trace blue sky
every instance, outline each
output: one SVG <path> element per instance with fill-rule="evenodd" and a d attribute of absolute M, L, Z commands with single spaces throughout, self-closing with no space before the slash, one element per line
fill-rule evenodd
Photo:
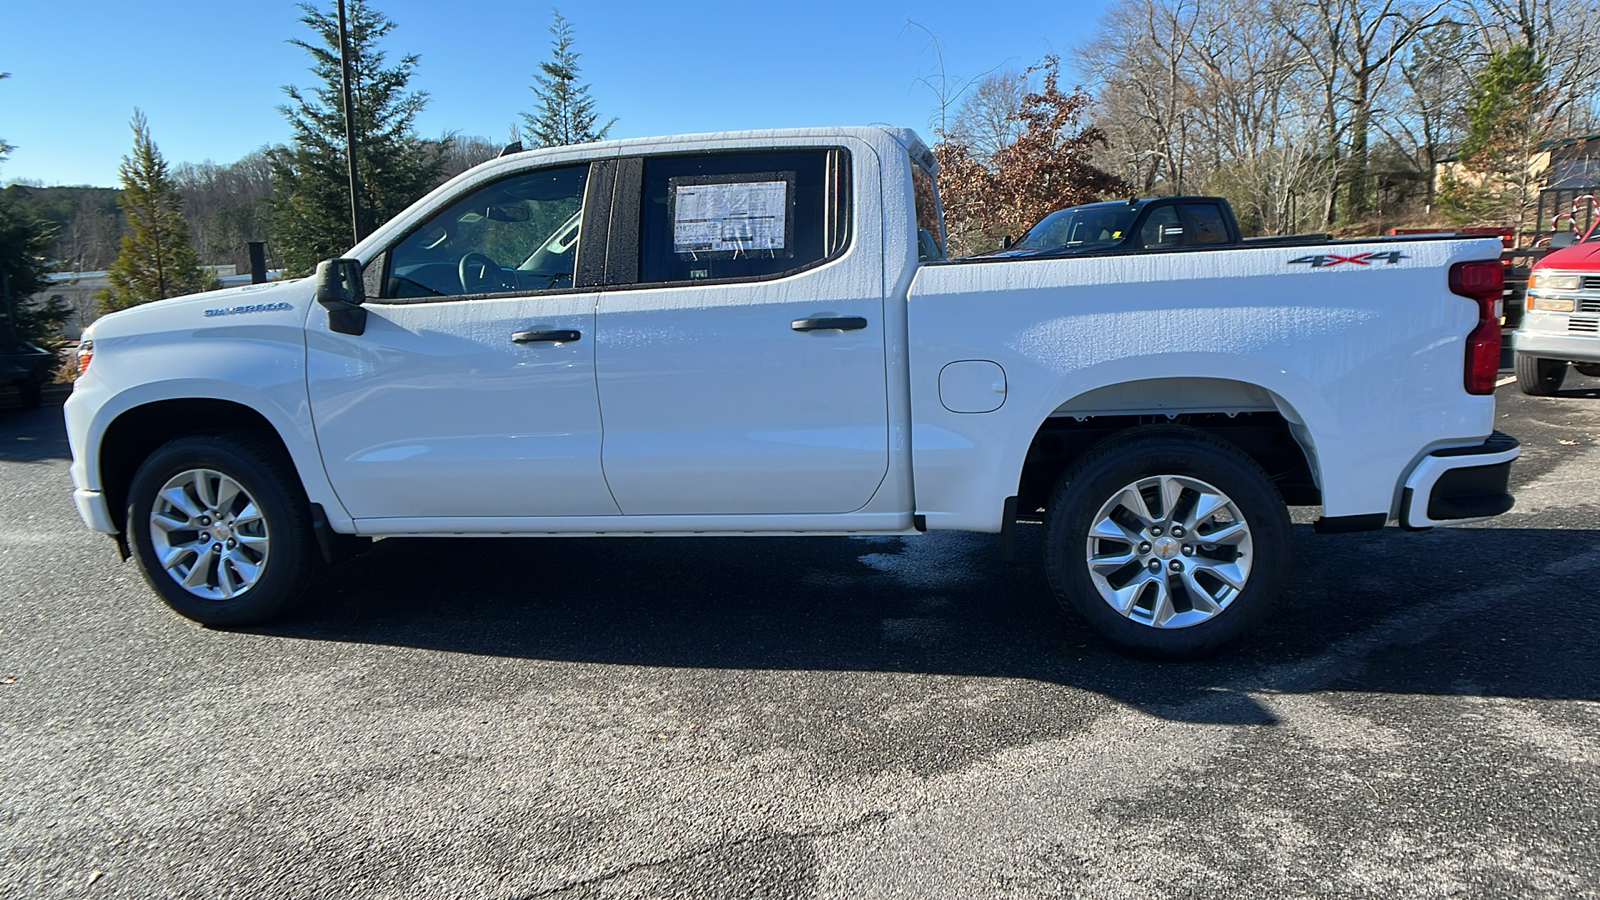
<path fill-rule="evenodd" d="M 582 73 L 602 114 L 620 117 L 612 137 L 750 128 L 885 122 L 927 131 L 934 95 L 916 80 L 938 72 L 926 33 L 906 25 L 913 18 L 943 39 L 948 74 L 969 77 L 998 66 L 1025 67 L 1053 50 L 1064 54 L 1087 36 L 1111 0 L 1034 4 L 812 0 L 784 3 L 624 2 L 565 0 L 557 5 L 574 26 Z M 285 40 L 308 35 L 294 3 L 277 0 L 159 0 L 153 3 L 99 0 L 9 3 L 0 43 L 0 69 L 12 75 L 0 83 L 0 136 L 18 148 L 0 168 L 0 180 L 31 179 L 50 184 L 116 185 L 118 161 L 132 143 L 127 123 L 136 105 L 147 113 L 155 141 L 170 162 L 231 162 L 264 144 L 286 141 L 289 132 L 276 107 L 284 101 L 281 85 L 313 85 L 305 54 Z M 550 5 L 472 0 L 371 0 L 398 24 L 383 45 L 392 60 L 412 51 L 422 56 L 412 86 L 429 92 L 432 100 L 417 124 L 424 137 L 451 131 L 502 141 L 534 102 L 531 75 L 549 52 Z"/>

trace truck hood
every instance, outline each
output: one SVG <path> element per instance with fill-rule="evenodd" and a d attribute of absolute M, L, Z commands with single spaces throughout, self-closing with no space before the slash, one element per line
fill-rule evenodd
<path fill-rule="evenodd" d="M 194 328 L 223 323 L 242 324 L 242 320 L 257 318 L 256 314 L 277 314 L 270 317 L 275 319 L 310 302 L 312 294 L 310 278 L 250 285 L 165 299 L 137 306 L 100 317 L 91 326 L 93 338 L 97 340 L 182 328 Z"/>
<path fill-rule="evenodd" d="M 1600 270 L 1600 240 L 1592 240 L 1552 252 L 1541 259 L 1533 268 L 1540 269 Z"/>

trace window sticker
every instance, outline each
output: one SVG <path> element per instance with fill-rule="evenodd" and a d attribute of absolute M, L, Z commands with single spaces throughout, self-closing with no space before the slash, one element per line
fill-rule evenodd
<path fill-rule="evenodd" d="M 686 176 L 668 179 L 674 251 L 683 258 L 731 258 L 740 256 L 793 257 L 792 230 L 796 176 L 794 172 L 744 174 L 728 176 Z"/>

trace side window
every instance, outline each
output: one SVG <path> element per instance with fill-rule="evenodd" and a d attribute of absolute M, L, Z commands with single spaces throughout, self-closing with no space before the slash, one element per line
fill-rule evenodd
<path fill-rule="evenodd" d="M 1170 204 L 1157 207 L 1151 211 L 1140 229 L 1139 242 L 1141 247 L 1180 246 L 1184 243 L 1181 231 L 1182 226 L 1175 206 Z M 1172 228 L 1179 229 L 1175 235 Z"/>
<path fill-rule="evenodd" d="M 1193 245 L 1226 244 L 1229 239 L 1226 221 L 1219 206 L 1213 203 L 1190 203 L 1183 205 L 1182 213 L 1187 221 L 1188 239 L 1186 243 Z"/>
<path fill-rule="evenodd" d="M 849 157 L 842 149 L 810 148 L 650 157 L 644 160 L 640 239 L 640 282 L 665 283 L 772 277 L 796 271 L 840 255 L 849 244 Z"/>
<path fill-rule="evenodd" d="M 944 233 L 938 203 L 938 197 L 934 178 L 912 157 L 911 164 L 917 233 L 918 261 L 941 260 L 945 258 Z"/>
<path fill-rule="evenodd" d="M 477 188 L 425 221 L 389 251 L 389 266 L 381 295 L 382 299 L 433 298 L 572 288 L 588 163 L 517 174 Z"/>

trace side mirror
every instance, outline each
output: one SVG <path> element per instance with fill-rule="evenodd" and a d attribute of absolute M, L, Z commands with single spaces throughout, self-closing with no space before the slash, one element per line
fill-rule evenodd
<path fill-rule="evenodd" d="M 1573 246 L 1577 241 L 1577 236 L 1576 232 L 1568 230 L 1554 233 L 1550 240 L 1549 247 L 1553 249 L 1558 249 Z"/>
<path fill-rule="evenodd" d="M 361 263 L 358 259 L 341 258 L 326 260 L 319 263 L 315 279 L 316 301 L 329 310 L 329 329 L 338 333 L 360 335 L 364 333 L 368 312 L 361 306 L 365 301 Z"/>
<path fill-rule="evenodd" d="M 1002 237 L 1001 242 L 1001 250 L 1008 250 L 1014 245 L 1014 238 L 1008 234 Z"/>

